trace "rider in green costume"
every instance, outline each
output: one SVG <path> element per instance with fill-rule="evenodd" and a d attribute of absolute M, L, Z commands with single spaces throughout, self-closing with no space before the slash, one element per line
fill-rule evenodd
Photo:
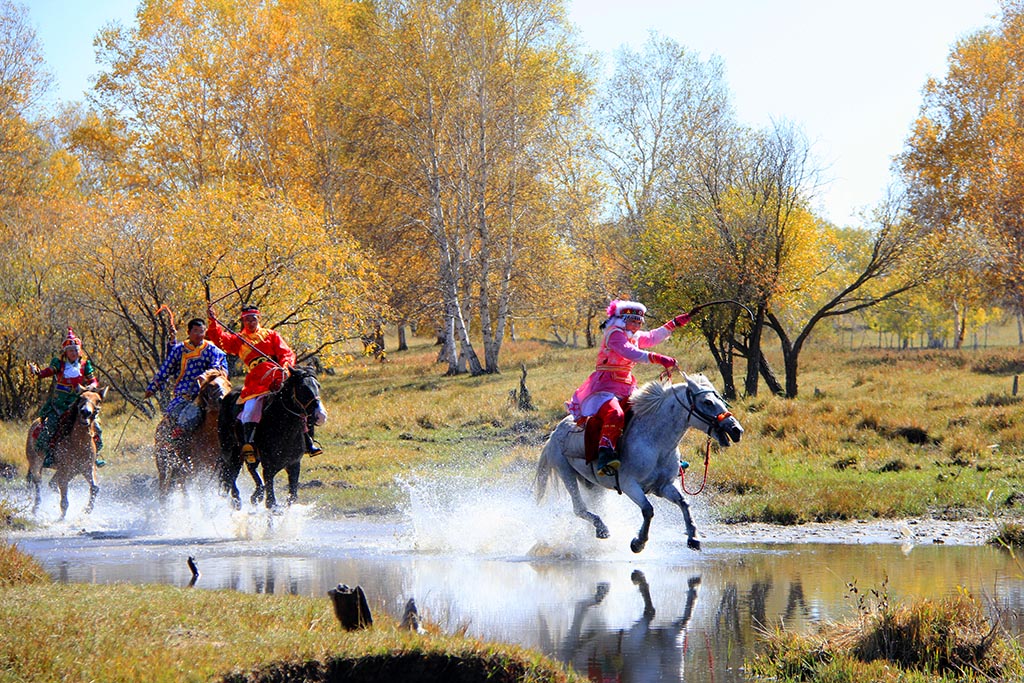
<path fill-rule="evenodd" d="M 48 398 L 38 413 L 42 421 L 42 427 L 36 442 L 37 448 L 45 453 L 44 467 L 53 467 L 53 456 L 50 449 L 50 443 L 61 416 L 76 402 L 81 391 L 97 389 L 98 383 L 92 363 L 82 354 L 82 343 L 69 326 L 67 336 L 61 344 L 61 355 L 53 358 L 48 366 L 41 369 L 34 363 L 30 364 L 30 370 L 39 378 L 54 377 Z M 102 431 L 98 419 L 95 423 L 97 454 L 102 448 Z M 97 466 L 105 466 L 105 461 L 98 457 L 96 461 Z"/>

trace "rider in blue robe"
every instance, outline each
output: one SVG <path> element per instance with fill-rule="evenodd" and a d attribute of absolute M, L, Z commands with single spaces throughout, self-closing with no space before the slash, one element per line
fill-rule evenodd
<path fill-rule="evenodd" d="M 226 354 L 213 343 L 205 339 L 206 323 L 203 319 L 195 318 L 188 322 L 188 337 L 186 341 L 173 344 L 155 376 L 146 387 L 145 398 L 149 397 L 167 386 L 172 386 L 172 397 L 165 409 L 165 420 L 175 426 L 171 437 L 178 438 L 188 435 L 198 424 L 199 413 L 194 403 L 199 391 L 198 379 L 206 370 L 219 369 L 228 372 Z"/>

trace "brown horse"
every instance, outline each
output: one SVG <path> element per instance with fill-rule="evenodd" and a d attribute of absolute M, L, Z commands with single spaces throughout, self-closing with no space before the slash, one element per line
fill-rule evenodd
<path fill-rule="evenodd" d="M 166 416 L 157 427 L 155 457 L 158 474 L 159 495 L 164 499 L 176 485 L 183 493 L 186 483 L 191 480 L 213 480 L 218 471 L 221 450 L 218 433 L 218 424 L 220 409 L 224 398 L 231 390 L 231 384 L 226 373 L 218 369 L 206 370 L 196 381 L 200 387 L 195 404 L 200 409 L 200 421 L 195 430 L 189 435 L 177 438 L 172 437 L 176 425 L 173 418 Z"/>
<path fill-rule="evenodd" d="M 96 480 L 96 468 L 95 421 L 99 413 L 100 404 L 107 394 L 107 387 L 100 391 L 83 391 L 77 400 L 64 414 L 54 436 L 51 448 L 55 472 L 50 484 L 58 487 L 60 495 L 61 520 L 65 518 L 69 504 L 67 494 L 68 484 L 76 475 L 80 475 L 88 481 L 90 488 L 90 497 L 84 512 L 89 513 L 93 510 L 95 498 L 99 490 Z M 30 427 L 26 445 L 26 454 L 29 466 L 27 481 L 35 487 L 34 514 L 40 503 L 40 490 L 45 453 L 37 448 L 35 436 L 41 419 L 37 418 Z"/>

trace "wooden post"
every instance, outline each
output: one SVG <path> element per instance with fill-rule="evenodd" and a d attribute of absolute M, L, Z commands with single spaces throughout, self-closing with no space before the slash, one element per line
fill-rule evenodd
<path fill-rule="evenodd" d="M 196 583 L 200 576 L 200 573 L 193 557 L 189 556 L 187 559 L 187 564 L 192 574 L 191 581 L 190 579 L 189 587 L 193 587 Z"/>
<path fill-rule="evenodd" d="M 372 618 L 363 589 L 359 585 L 353 589 L 343 584 L 339 584 L 335 589 L 331 589 L 328 593 L 332 599 L 335 614 L 344 629 L 349 631 L 362 629 L 372 625 Z"/>
<path fill-rule="evenodd" d="M 1013 379 L 1012 391 L 1012 395 L 1017 397 L 1018 391 L 1019 379 L 1019 375 L 1015 375 Z"/>
<path fill-rule="evenodd" d="M 522 411 L 533 411 L 537 410 L 532 401 L 531 395 L 526 385 L 527 370 L 524 361 L 521 365 L 521 371 L 520 388 L 517 399 L 517 408 Z"/>

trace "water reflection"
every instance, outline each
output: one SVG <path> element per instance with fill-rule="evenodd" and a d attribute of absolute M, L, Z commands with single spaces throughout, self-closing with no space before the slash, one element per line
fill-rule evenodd
<path fill-rule="evenodd" d="M 573 609 L 572 623 L 557 652 L 558 659 L 571 665 L 594 681 L 656 681 L 684 679 L 684 656 L 688 649 L 687 626 L 692 615 L 701 579 L 699 575 L 688 577 L 685 604 L 680 615 L 664 625 L 654 624 L 657 611 L 652 600 L 648 582 L 642 570 L 633 570 L 630 577 L 642 600 L 641 617 L 625 628 L 611 628 L 602 620 L 589 621 L 588 617 L 608 594 L 610 588 L 607 582 L 598 583 L 593 594 L 576 602 Z"/>
<path fill-rule="evenodd" d="M 700 555 L 686 550 L 682 543 L 657 545 L 645 556 L 611 552 L 591 559 L 565 553 L 543 558 L 527 555 L 481 556 L 460 552 L 418 552 L 402 526 L 347 521 L 318 523 L 293 536 L 250 539 L 156 535 L 140 532 L 14 536 L 13 540 L 40 560 L 55 579 L 65 582 L 102 583 L 162 583 L 186 588 L 193 578 L 186 559 L 193 556 L 201 574 L 193 589 L 217 589 L 323 597 L 326 614 L 332 609 L 325 593 L 339 583 L 363 586 L 373 613 L 400 618 L 405 601 L 414 597 L 423 618 L 449 632 L 463 630 L 472 636 L 537 648 L 598 681 L 744 681 L 743 660 L 755 652 L 759 628 L 783 622 L 790 628 L 807 629 L 824 620 L 839 620 L 856 614 L 848 583 L 856 582 L 862 591 L 887 585 L 891 596 L 943 597 L 963 586 L 1007 614 L 1024 612 L 1024 583 L 1019 566 L 1002 551 L 985 547 L 920 547 L 906 555 L 896 546 L 872 545 L 710 546 Z"/>

